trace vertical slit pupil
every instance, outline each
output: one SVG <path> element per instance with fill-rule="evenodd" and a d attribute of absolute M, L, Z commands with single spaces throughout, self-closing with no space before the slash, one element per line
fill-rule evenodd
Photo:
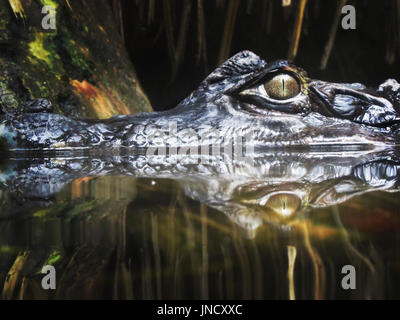
<path fill-rule="evenodd" d="M 284 73 L 276 75 L 266 82 L 264 85 L 265 90 L 269 97 L 274 99 L 281 100 L 292 98 L 300 92 L 300 86 L 298 80 L 294 77 L 288 74 Z"/>

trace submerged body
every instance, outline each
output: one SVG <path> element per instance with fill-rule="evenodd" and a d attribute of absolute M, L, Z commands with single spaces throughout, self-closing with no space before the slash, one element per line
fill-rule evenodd
<path fill-rule="evenodd" d="M 172 110 L 165 112 L 157 112 L 128 116 L 119 116 L 104 120 L 75 120 L 62 115 L 44 112 L 39 107 L 32 113 L 6 114 L 0 124 L 0 134 L 6 141 L 10 150 L 72 150 L 93 148 L 108 149 L 162 147 L 196 147 L 206 145 L 222 145 L 245 138 L 247 146 L 258 148 L 270 147 L 279 148 L 294 147 L 366 146 L 370 147 L 394 145 L 398 145 L 400 133 L 400 85 L 394 80 L 388 80 L 379 86 L 378 90 L 370 90 L 361 84 L 338 84 L 308 79 L 304 71 L 282 60 L 268 64 L 256 55 L 248 51 L 243 51 L 232 57 L 208 76 L 193 93 Z"/>

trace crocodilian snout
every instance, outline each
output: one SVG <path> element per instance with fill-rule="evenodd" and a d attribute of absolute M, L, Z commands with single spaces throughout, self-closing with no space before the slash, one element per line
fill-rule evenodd
<path fill-rule="evenodd" d="M 310 96 L 313 110 L 326 116 L 349 120 L 356 123 L 375 128 L 385 129 L 393 133 L 400 124 L 399 102 L 394 99 L 400 93 L 394 90 L 400 90 L 398 83 L 393 80 L 397 85 L 397 88 L 392 82 L 385 85 L 389 80 L 383 84 L 376 90 L 367 89 L 364 85 L 357 83 L 346 84 L 330 83 L 316 80 L 309 83 Z"/>
<path fill-rule="evenodd" d="M 397 147 L 400 141 L 400 118 L 399 114 L 400 102 L 400 85 L 394 80 L 387 80 L 375 90 L 367 89 L 364 85 L 357 83 L 346 84 L 332 83 L 316 80 L 310 80 L 307 84 L 307 90 L 309 99 L 310 113 L 304 117 L 307 125 L 313 128 L 312 136 L 309 144 L 319 146 L 344 146 L 376 148 Z"/>

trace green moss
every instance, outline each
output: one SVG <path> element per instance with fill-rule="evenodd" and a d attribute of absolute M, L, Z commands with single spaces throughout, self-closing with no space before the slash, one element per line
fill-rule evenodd
<path fill-rule="evenodd" d="M 59 261 L 62 257 L 61 252 L 57 250 L 53 250 L 49 255 L 46 260 L 43 264 L 41 268 L 38 271 L 37 269 L 36 275 L 42 274 L 41 273 L 41 272 L 44 266 L 49 265 L 53 265 Z"/>
<path fill-rule="evenodd" d="M 8 84 L 5 78 L 0 77 L 0 104 L 4 105 L 7 109 L 10 108 L 17 108 L 19 105 L 18 101 L 13 91 L 9 90 L 8 85 Z"/>
<path fill-rule="evenodd" d="M 41 2 L 43 5 L 44 6 L 48 6 L 46 5 L 54 7 L 56 10 L 58 7 L 58 3 L 56 1 L 50 0 L 41 0 Z"/>
<path fill-rule="evenodd" d="M 65 37 L 63 43 L 64 47 L 68 53 L 71 58 L 72 62 L 73 65 L 83 70 L 89 70 L 90 68 L 88 64 L 86 62 L 87 60 L 79 49 L 79 47 L 76 42 L 69 37 Z"/>
<path fill-rule="evenodd" d="M 83 117 L 87 116 L 87 100 L 81 100 L 75 89 L 70 84 L 71 80 L 75 79 L 91 81 L 93 74 L 97 80 L 108 89 L 133 112 L 140 111 L 147 111 L 151 109 L 145 96 L 135 85 L 136 77 L 125 56 L 119 54 L 118 38 L 114 29 L 114 22 L 111 15 L 103 15 L 105 9 L 108 5 L 98 3 L 94 6 L 77 2 L 72 11 L 68 1 L 46 0 L 39 0 L 39 6 L 52 5 L 57 11 L 57 28 L 55 32 L 44 32 L 40 27 L 33 24 L 23 24 L 20 20 L 15 18 L 9 4 L 0 6 L 0 41 L 4 41 L 6 46 L 10 40 L 16 54 L 10 55 L 7 50 L 0 54 L 0 76 L 7 78 L 4 84 L 0 82 L 0 91 L 7 93 L 0 96 L 0 104 L 17 109 L 28 96 L 27 91 L 31 98 L 48 98 L 53 104 L 55 111 L 61 113 L 66 110 L 59 104 L 59 96 L 77 96 L 75 110 Z M 8 92 L 10 77 L 15 78 L 16 75 L 20 79 L 24 88 L 20 90 L 18 85 L 15 92 Z M 23 8 L 28 18 L 33 16 L 32 10 L 37 10 L 37 1 L 29 2 L 23 2 Z M 87 10 L 88 5 L 93 7 L 89 15 L 82 15 L 83 10 Z M 101 24 L 108 28 L 102 29 L 97 18 L 98 14 L 101 19 Z"/>
<path fill-rule="evenodd" d="M 40 219 L 45 219 L 49 218 L 54 217 L 61 212 L 66 208 L 68 204 L 66 203 L 57 204 L 59 205 L 54 206 L 44 209 L 39 210 L 33 213 L 33 217 Z"/>
<path fill-rule="evenodd" d="M 29 92 L 31 97 L 34 98 L 49 98 L 51 95 L 50 87 L 49 89 L 46 85 L 47 81 L 42 81 L 39 79 L 32 79 L 30 73 L 28 72 L 23 72 L 21 78 L 24 86 Z M 41 72 L 46 72 L 46 69 L 41 68 Z"/>
<path fill-rule="evenodd" d="M 54 264 L 61 259 L 61 253 L 57 250 L 55 250 L 51 252 L 47 260 L 46 265 L 52 265 Z"/>
<path fill-rule="evenodd" d="M 44 46 L 44 42 L 46 37 L 46 33 L 36 32 L 35 35 L 35 39 L 29 43 L 29 50 L 32 55 L 36 58 L 45 62 L 48 66 L 52 68 L 53 62 L 51 57 L 52 55 L 49 50 L 47 50 Z"/>
<path fill-rule="evenodd" d="M 34 213 L 33 216 L 37 218 L 43 218 L 45 217 L 53 211 L 52 208 L 50 208 L 46 209 L 40 210 Z"/>
<path fill-rule="evenodd" d="M 80 204 L 76 204 L 72 209 L 65 213 L 65 217 L 68 218 L 72 218 L 80 214 L 85 213 L 86 213 L 92 210 L 98 205 L 99 205 L 99 202 L 95 200 L 93 200 L 91 201 L 85 202 Z"/>
<path fill-rule="evenodd" d="M 20 63 L 21 67 L 21 78 L 24 85 L 30 93 L 33 98 L 47 98 L 51 100 L 55 106 L 56 110 L 58 108 L 55 97 L 65 85 L 60 79 L 65 73 L 64 67 L 61 59 L 57 51 L 57 42 L 56 35 L 52 34 L 35 31 L 33 31 L 33 40 L 28 45 L 28 57 Z"/>

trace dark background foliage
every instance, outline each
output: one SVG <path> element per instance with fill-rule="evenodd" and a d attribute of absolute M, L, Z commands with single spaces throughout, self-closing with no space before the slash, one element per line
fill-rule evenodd
<path fill-rule="evenodd" d="M 196 88 L 199 82 L 224 59 L 241 50 L 247 49 L 256 53 L 268 61 L 287 58 L 295 29 L 296 16 L 298 16 L 302 0 L 292 0 L 290 6 L 282 7 L 282 0 L 142 0 L 133 1 L 124 0 L 112 2 L 117 21 L 140 80 L 156 111 L 171 108 Z M 323 54 L 337 12 L 346 1 L 324 0 L 307 0 L 305 6 L 297 56 L 294 59 L 295 64 L 304 68 L 310 77 L 339 82 L 361 82 L 374 87 L 387 78 L 398 78 L 400 54 L 400 0 L 363 0 L 346 2 L 356 7 L 356 30 L 343 30 L 339 22 L 333 47 L 325 71 L 320 67 Z"/>

